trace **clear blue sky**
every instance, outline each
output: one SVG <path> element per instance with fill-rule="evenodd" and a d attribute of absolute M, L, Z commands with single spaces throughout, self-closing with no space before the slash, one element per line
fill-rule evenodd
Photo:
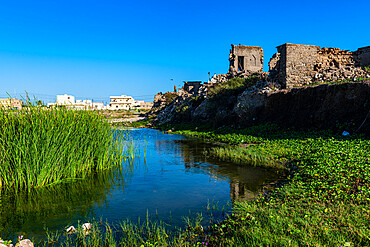
<path fill-rule="evenodd" d="M 355 1 L 315 1 L 204 1 L 200 0 L 176 1 L 139 1 L 105 0 L 98 1 L 62 0 L 31 0 L 27 1 L 1 0 L 0 5 L 0 97 L 8 94 L 15 95 L 26 91 L 44 99 L 54 101 L 54 95 L 67 93 L 82 98 L 106 99 L 111 95 L 127 94 L 150 101 L 157 92 L 173 90 L 173 84 L 180 85 L 183 80 L 208 80 L 208 73 L 226 73 L 228 69 L 228 55 L 231 44 L 256 45 L 264 49 L 264 69 L 268 71 L 268 61 L 276 50 L 276 46 L 285 43 L 309 44 L 351 50 L 370 45 L 370 0 Z"/>

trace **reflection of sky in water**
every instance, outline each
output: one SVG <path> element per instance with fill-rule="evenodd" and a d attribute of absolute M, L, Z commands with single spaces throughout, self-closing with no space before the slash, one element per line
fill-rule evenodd
<path fill-rule="evenodd" d="M 208 146 L 194 140 L 189 140 L 182 136 L 163 134 L 159 131 L 148 129 L 129 131 L 129 136 L 134 140 L 136 151 L 139 155 L 131 175 L 125 175 L 125 179 L 115 177 L 108 174 L 72 185 L 66 185 L 60 189 L 64 192 L 49 192 L 39 196 L 34 195 L 34 202 L 30 204 L 26 210 L 22 209 L 22 200 L 17 198 L 9 204 L 13 209 L 10 216 L 6 209 L 0 210 L 0 217 L 5 217 L 8 225 L 13 227 L 12 231 L 22 231 L 28 233 L 40 234 L 45 226 L 52 230 L 62 229 L 69 224 L 76 224 L 77 220 L 83 221 L 92 217 L 114 223 L 130 217 L 135 221 L 138 217 L 145 218 L 147 211 L 153 215 L 158 213 L 159 218 L 167 222 L 171 213 L 172 223 L 181 225 L 183 216 L 189 216 L 189 211 L 196 212 L 204 211 L 208 201 L 215 201 L 224 206 L 231 199 L 246 199 L 251 198 L 258 192 L 261 185 L 266 182 L 266 177 L 270 176 L 265 170 L 256 168 L 242 167 L 205 158 L 203 152 Z M 15 215 L 17 222 L 13 219 Z M 0 220 L 4 224 L 5 220 Z"/>

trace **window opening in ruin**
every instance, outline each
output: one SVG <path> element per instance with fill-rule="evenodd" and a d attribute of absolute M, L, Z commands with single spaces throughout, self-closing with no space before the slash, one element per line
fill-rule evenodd
<path fill-rule="evenodd" d="M 253 65 L 256 66 L 257 66 L 257 60 L 255 56 L 253 55 L 252 54 L 252 59 L 251 60 Z"/>
<path fill-rule="evenodd" d="M 244 56 L 238 56 L 238 71 L 244 71 Z"/>

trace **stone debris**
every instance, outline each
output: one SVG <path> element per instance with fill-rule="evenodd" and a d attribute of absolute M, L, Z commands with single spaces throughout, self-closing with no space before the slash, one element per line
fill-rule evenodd
<path fill-rule="evenodd" d="M 66 231 L 68 234 L 71 234 L 77 231 L 75 227 L 73 226 L 71 226 L 67 228 Z"/>
<path fill-rule="evenodd" d="M 22 240 L 15 245 L 15 247 L 34 247 L 34 245 L 31 241 L 30 239 L 26 239 Z M 10 243 L 11 244 L 3 244 L 9 241 L 5 241 L 1 239 L 0 240 L 0 247 L 13 247 L 14 245 Z"/>
<path fill-rule="evenodd" d="M 90 223 L 85 223 L 82 225 L 82 229 L 85 231 L 91 230 L 92 228 L 92 224 Z"/>
<path fill-rule="evenodd" d="M 14 246 L 18 247 L 34 247 L 34 245 L 29 239 L 26 239 L 22 240 Z"/>

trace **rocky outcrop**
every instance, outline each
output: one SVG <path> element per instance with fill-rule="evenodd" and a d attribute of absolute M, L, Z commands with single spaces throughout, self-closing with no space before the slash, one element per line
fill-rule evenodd
<path fill-rule="evenodd" d="M 202 123 L 210 123 L 216 126 L 227 125 L 248 126 L 268 122 L 273 122 L 286 127 L 313 128 L 329 128 L 333 129 L 341 127 L 345 127 L 347 131 L 356 131 L 363 121 L 370 110 L 370 80 L 364 81 L 329 84 L 313 85 L 288 89 L 280 89 L 278 84 L 271 82 L 259 81 L 253 86 L 249 87 L 240 94 L 221 96 L 212 98 L 196 96 L 187 97 L 183 95 L 178 97 L 161 111 L 157 117 L 157 123 L 195 122 Z M 370 119 L 361 127 L 361 131 L 370 134 Z"/>
<path fill-rule="evenodd" d="M 322 48 L 317 46 L 286 43 L 277 47 L 278 51 L 271 59 L 269 65 L 269 73 L 262 72 L 263 62 L 263 51 L 261 47 L 252 46 L 232 45 L 229 58 L 230 64 L 228 73 L 213 76 L 207 84 L 200 81 L 186 81 L 183 88 L 176 92 L 156 95 L 154 106 L 150 113 L 157 116 L 156 123 L 181 122 L 198 122 L 211 123 L 216 126 L 228 124 L 244 126 L 268 121 L 277 123 L 287 126 L 329 128 L 336 127 L 338 123 L 350 125 L 352 129 L 359 125 L 370 130 L 368 124 L 360 124 L 370 111 L 370 85 L 370 46 L 364 47 L 352 52 L 335 48 Z"/>
<path fill-rule="evenodd" d="M 167 106 L 173 102 L 179 95 L 179 93 L 175 92 L 167 92 L 164 94 L 160 93 L 156 94 L 154 98 L 153 105 L 151 109 L 148 113 L 147 115 L 156 115 L 160 112 Z"/>
<path fill-rule="evenodd" d="M 332 84 L 326 84 L 268 92 L 246 90 L 243 94 L 238 97 L 238 101 L 233 111 L 239 124 L 243 125 L 247 125 L 266 122 L 274 122 L 286 126 L 291 126 L 309 128 L 335 128 L 337 124 L 347 124 L 352 131 L 356 130 L 365 118 L 370 109 L 370 80 L 368 81 Z M 369 133 L 370 127 L 370 122 L 361 127 Z"/>

